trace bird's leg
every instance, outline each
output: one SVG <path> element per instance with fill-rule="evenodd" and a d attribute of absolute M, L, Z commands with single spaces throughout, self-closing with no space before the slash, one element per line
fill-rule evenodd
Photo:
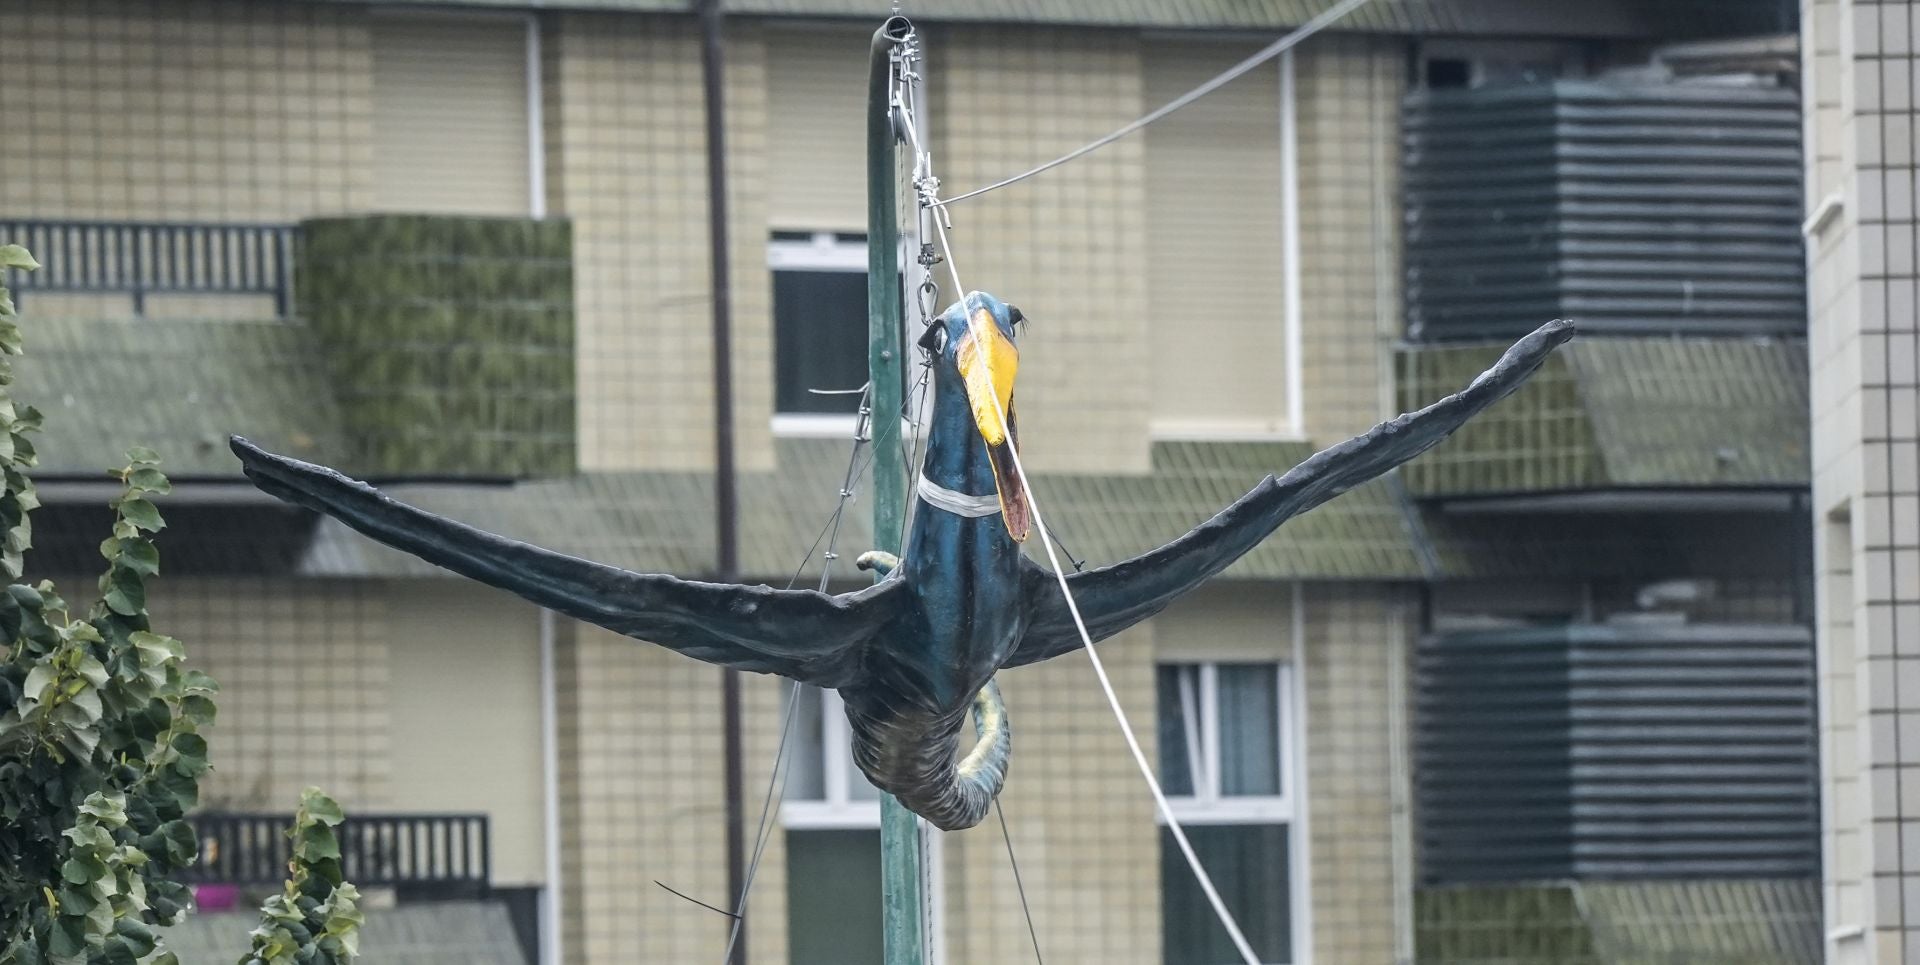
<path fill-rule="evenodd" d="M 861 554 L 856 560 L 856 567 L 861 570 L 872 570 L 882 576 L 889 574 L 898 565 L 899 560 L 896 555 L 882 551 L 873 550 Z"/>

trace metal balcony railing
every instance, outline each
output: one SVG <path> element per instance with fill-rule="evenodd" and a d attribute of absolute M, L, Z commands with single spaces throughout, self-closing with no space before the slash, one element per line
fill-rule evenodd
<path fill-rule="evenodd" d="M 489 818 L 483 814 L 355 814 L 338 828 L 342 875 L 360 887 L 426 887 L 442 892 L 484 894 L 491 881 Z M 200 861 L 182 874 L 183 880 L 201 883 L 269 884 L 285 880 L 291 855 L 292 814 L 206 813 L 191 818 L 201 841 Z"/>
<path fill-rule="evenodd" d="M 0 243 L 24 244 L 44 266 L 38 272 L 8 272 L 7 284 L 22 305 L 36 292 L 91 293 L 125 293 L 131 297 L 135 316 L 144 316 L 148 294 L 266 295 L 272 297 L 277 318 L 289 315 L 298 227 L 291 225 L 0 219 Z"/>

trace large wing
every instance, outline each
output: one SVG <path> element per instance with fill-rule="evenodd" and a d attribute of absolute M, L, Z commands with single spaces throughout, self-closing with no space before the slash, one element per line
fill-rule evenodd
<path fill-rule="evenodd" d="M 1557 346 L 1573 336 L 1572 324 L 1555 320 L 1527 335 L 1463 390 L 1415 413 L 1402 415 L 1315 455 L 1277 479 L 1270 475 L 1246 495 L 1186 535 L 1158 549 L 1115 565 L 1069 576 L 1067 581 L 1093 640 L 1106 638 L 1155 614 L 1244 555 L 1288 519 L 1410 460 L 1438 443 L 1479 412 L 1518 388 Z M 1082 646 L 1052 571 L 1029 562 L 1022 578 L 1030 622 L 1025 636 L 1004 665 L 1011 667 L 1041 661 Z"/>
<path fill-rule="evenodd" d="M 257 487 L 285 501 L 319 511 L 380 542 L 467 577 L 516 594 L 542 607 L 718 665 L 784 676 L 822 687 L 839 687 L 851 681 L 861 647 L 907 603 L 900 580 L 888 580 L 856 593 L 831 596 L 815 591 L 689 581 L 662 574 L 642 574 L 561 554 L 483 531 L 396 501 L 373 487 L 327 468 L 266 452 L 237 436 L 230 443 Z"/>

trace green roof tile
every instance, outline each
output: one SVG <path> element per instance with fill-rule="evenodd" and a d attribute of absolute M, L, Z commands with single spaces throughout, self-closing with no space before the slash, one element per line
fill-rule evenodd
<path fill-rule="evenodd" d="M 1408 487 L 1419 496 L 1457 496 L 1628 487 L 1801 487 L 1809 482 L 1807 359 L 1805 342 L 1771 339 L 1647 337 L 1595 337 L 1577 340 L 1559 351 L 1529 385 L 1494 407 L 1408 469 Z M 1402 398 L 1409 405 L 1435 397 L 1493 361 L 1500 347 L 1488 345 L 1413 346 L 1401 352 Z"/>
<path fill-rule="evenodd" d="M 1672 0 L 1659 4 L 1594 0 L 1577 4 L 1549 4 L 1528 0 L 1373 0 L 1340 22 L 1339 29 L 1381 33 L 1426 33 L 1584 37 L 1660 37 L 1733 36 L 1785 30 L 1771 6 L 1731 0 Z M 927 22 L 1014 23 L 1201 30 L 1240 29 L 1280 30 L 1296 26 L 1332 5 L 1332 0 L 1161 0 L 1127 3 L 1110 0 L 909 0 L 901 5 L 905 15 Z M 878 24 L 890 7 L 872 0 L 729 0 L 726 9 L 733 14 L 867 20 Z M 483 7 L 685 13 L 692 9 L 690 0 L 403 0 L 409 6 L 436 5 Z M 335 2 L 399 4 L 402 0 L 331 0 Z"/>
<path fill-rule="evenodd" d="M 707 473 L 598 473 L 498 487 L 444 484 L 400 484 L 386 487 L 397 498 L 511 537 L 629 569 L 696 576 L 711 572 L 714 540 L 712 480 Z M 1161 443 L 1154 446 L 1152 471 L 1143 475 L 1047 474 L 1035 478 L 1035 489 L 1050 523 L 1072 554 L 1093 567 L 1125 559 L 1177 538 L 1239 497 L 1270 472 L 1282 472 L 1312 453 L 1305 443 Z M 1292 522 L 1227 572 L 1231 578 L 1418 579 L 1423 575 L 1403 501 L 1387 480 L 1364 486 Z M 832 440 L 788 439 L 776 442 L 777 472 L 740 474 L 741 566 L 749 578 L 782 584 L 798 571 L 800 586 L 817 582 L 824 539 L 809 557 L 808 549 L 827 532 L 847 470 L 849 444 Z M 304 568 L 316 575 L 434 576 L 439 570 L 376 545 L 329 521 L 323 522 Z M 851 561 L 873 545 L 864 473 L 840 522 L 835 578 L 861 580 Z M 1027 548 L 1038 559 L 1045 555 L 1036 541 Z"/>
<path fill-rule="evenodd" d="M 234 475 L 235 465 L 225 443 L 227 433 L 242 433 L 284 453 L 318 461 L 332 459 L 345 451 L 338 415 L 311 332 L 299 325 L 280 322 L 162 320 L 96 321 L 34 317 L 29 313 L 21 321 L 27 354 L 19 366 L 15 399 L 46 412 L 46 431 L 35 439 L 43 475 L 98 475 L 123 464 L 127 447 L 144 444 L 160 453 L 169 475 Z"/>

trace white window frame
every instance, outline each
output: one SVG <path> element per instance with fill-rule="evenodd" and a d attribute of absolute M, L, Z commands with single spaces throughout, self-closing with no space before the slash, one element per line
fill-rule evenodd
<path fill-rule="evenodd" d="M 776 239 L 769 241 L 767 249 L 767 266 L 770 272 L 783 271 L 835 272 L 864 274 L 869 266 L 866 241 L 855 242 L 840 238 L 836 232 L 816 231 L 807 239 Z M 786 413 L 776 411 L 771 418 L 771 429 L 776 436 L 798 438 L 846 438 L 851 436 L 857 425 L 857 416 L 849 414 Z"/>
<path fill-rule="evenodd" d="M 1190 729 L 1198 722 L 1198 732 L 1188 738 L 1201 749 L 1193 795 L 1168 796 L 1169 806 L 1181 824 L 1294 824 L 1296 816 L 1296 749 L 1294 743 L 1294 700 L 1291 665 L 1285 661 L 1227 659 L 1161 661 L 1156 667 L 1197 667 L 1197 691 L 1191 696 L 1197 706 L 1182 708 Z M 1231 796 L 1220 793 L 1220 714 L 1217 670 L 1223 664 L 1258 664 L 1271 662 L 1275 668 L 1278 766 L 1282 793 L 1276 796 Z M 1183 688 L 1183 703 L 1189 697 Z"/>
<path fill-rule="evenodd" d="M 867 242 L 846 240 L 838 236 L 852 232 L 815 231 L 807 238 L 783 238 L 769 241 L 766 262 L 769 271 L 798 271 L 866 273 L 868 269 Z M 850 414 L 785 413 L 776 411 L 771 417 L 770 428 L 774 435 L 785 438 L 850 438 L 857 427 L 858 416 Z M 910 347 L 918 336 L 914 325 L 909 320 L 901 344 L 908 346 L 906 364 L 910 367 L 919 363 L 918 351 Z M 898 263 L 904 269 L 920 270 L 908 239 L 901 239 Z M 912 439 L 916 435 L 911 421 L 904 418 L 901 422 L 902 439 Z M 922 403 L 923 414 L 930 406 L 930 391 Z"/>
<path fill-rule="evenodd" d="M 847 752 L 851 738 L 843 700 L 835 689 L 818 689 L 821 718 L 821 747 L 797 749 L 790 753 L 818 751 L 821 758 L 823 798 L 815 800 L 782 800 L 780 814 L 783 826 L 791 830 L 823 830 L 878 829 L 881 823 L 878 800 L 856 800 L 850 795 L 851 783 L 858 775 Z"/>

